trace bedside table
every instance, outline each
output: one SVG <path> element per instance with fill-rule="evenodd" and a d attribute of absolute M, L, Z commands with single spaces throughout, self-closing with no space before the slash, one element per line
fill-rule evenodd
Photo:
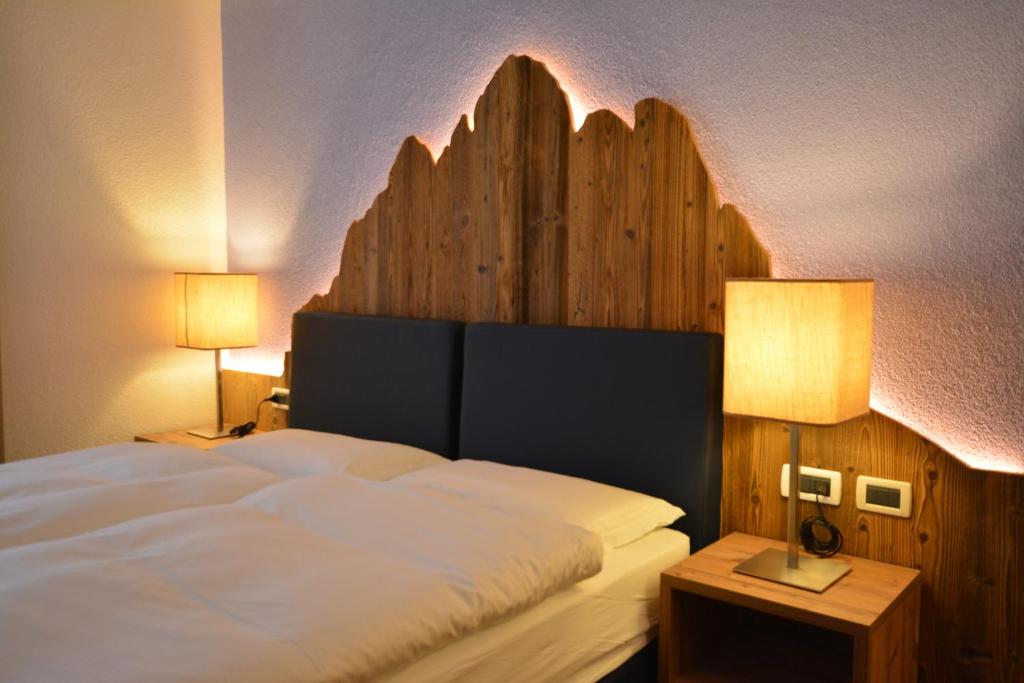
<path fill-rule="evenodd" d="M 186 433 L 187 430 L 176 431 L 155 433 L 135 436 L 134 441 L 139 442 L 168 443 L 194 447 L 204 450 L 208 450 L 217 446 L 238 440 L 232 437 L 217 439 L 207 439 Z M 254 430 L 249 436 L 261 433 L 261 430 Z"/>
<path fill-rule="evenodd" d="M 660 602 L 659 680 L 663 683 L 674 681 L 813 681 L 896 682 L 917 680 L 917 644 L 920 598 L 920 573 L 916 570 L 843 555 L 834 556 L 853 565 L 851 572 L 820 594 L 733 572 L 734 566 L 766 548 L 786 549 L 786 543 L 734 532 L 662 573 Z M 815 562 L 815 557 L 801 555 L 801 562 Z"/>

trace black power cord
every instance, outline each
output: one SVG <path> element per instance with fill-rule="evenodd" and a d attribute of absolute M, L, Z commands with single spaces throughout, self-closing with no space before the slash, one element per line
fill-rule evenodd
<path fill-rule="evenodd" d="M 826 519 L 820 501 L 820 492 L 815 490 L 815 500 L 819 514 L 804 519 L 800 527 L 800 535 L 801 541 L 806 551 L 820 557 L 831 557 L 841 550 L 843 543 L 843 537 L 839 529 Z"/>
<path fill-rule="evenodd" d="M 249 434 L 255 430 L 257 426 L 257 422 L 251 421 L 246 423 L 238 425 L 230 431 L 232 437 L 241 438 Z M 270 402 L 279 404 L 285 402 L 279 394 L 274 394 L 258 402 L 256 410 L 257 420 L 259 419 L 259 412 L 265 402 Z"/>

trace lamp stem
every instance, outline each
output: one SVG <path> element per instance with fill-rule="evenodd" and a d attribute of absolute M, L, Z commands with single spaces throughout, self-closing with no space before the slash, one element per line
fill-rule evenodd
<path fill-rule="evenodd" d="M 215 349 L 215 368 L 216 392 L 217 414 L 216 433 L 219 434 L 223 433 L 224 429 L 223 403 L 222 396 L 222 380 L 221 353 L 221 349 Z"/>
<path fill-rule="evenodd" d="M 787 567 L 791 569 L 797 569 L 799 564 L 798 521 L 797 522 L 800 490 L 799 483 L 800 479 L 799 450 L 799 424 L 790 424 L 790 459 L 789 482 L 789 493 L 787 513 Z"/>

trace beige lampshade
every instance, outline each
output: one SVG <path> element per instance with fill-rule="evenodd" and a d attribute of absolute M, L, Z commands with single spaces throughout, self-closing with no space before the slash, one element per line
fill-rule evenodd
<path fill-rule="evenodd" d="M 749 279 L 726 281 L 725 296 L 724 413 L 760 417 L 795 423 L 825 425 L 839 423 L 869 412 L 873 292 L 873 282 L 868 280 L 834 281 Z"/>
<path fill-rule="evenodd" d="M 253 274 L 211 273 L 175 273 L 175 292 L 177 315 L 176 346 L 198 349 L 216 349 L 250 347 L 258 344 L 257 289 L 257 276 Z"/>

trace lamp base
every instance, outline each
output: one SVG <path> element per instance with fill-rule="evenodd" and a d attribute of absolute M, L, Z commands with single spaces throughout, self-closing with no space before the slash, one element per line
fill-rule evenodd
<path fill-rule="evenodd" d="M 787 566 L 787 551 L 767 549 L 741 563 L 734 568 L 736 572 L 820 593 L 851 571 L 850 563 L 830 559 L 800 556 L 799 567 L 794 569 Z"/>
<path fill-rule="evenodd" d="M 188 434 L 211 440 L 216 439 L 226 438 L 232 435 L 229 430 L 223 430 L 219 431 L 214 427 L 203 429 L 188 430 Z"/>

